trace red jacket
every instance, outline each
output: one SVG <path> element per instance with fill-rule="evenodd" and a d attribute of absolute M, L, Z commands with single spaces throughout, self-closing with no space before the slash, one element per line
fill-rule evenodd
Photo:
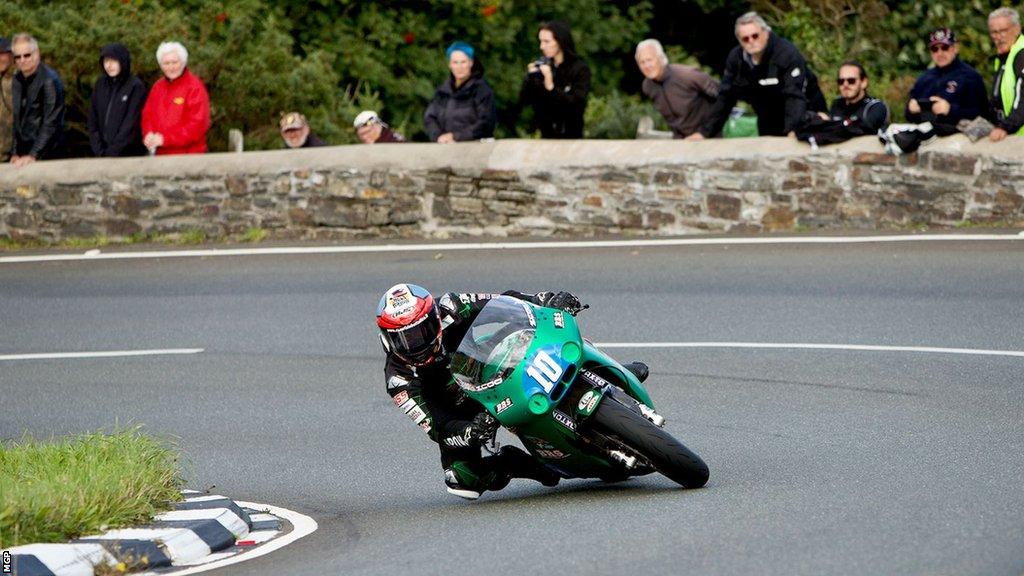
<path fill-rule="evenodd" d="M 162 78 L 153 85 L 142 112 L 142 132 L 144 136 L 151 132 L 162 134 L 165 144 L 157 149 L 157 155 L 174 154 L 203 153 L 207 151 L 206 136 L 210 126 L 210 113 L 208 93 L 202 81 L 186 68 L 180 77 L 172 81 Z"/>

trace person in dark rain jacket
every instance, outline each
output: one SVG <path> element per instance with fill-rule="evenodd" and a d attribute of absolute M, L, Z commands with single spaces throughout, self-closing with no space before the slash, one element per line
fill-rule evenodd
<path fill-rule="evenodd" d="M 146 98 L 146 87 L 138 77 L 131 74 L 131 59 L 128 49 L 120 43 L 112 43 L 103 47 L 100 54 L 100 65 L 103 72 L 97 81 L 92 94 L 88 120 L 90 143 L 94 155 L 100 157 L 137 156 L 144 155 L 146 151 L 142 144 L 141 125 L 141 114 Z"/>
<path fill-rule="evenodd" d="M 569 26 L 563 22 L 553 21 L 541 26 L 538 32 L 538 39 L 542 57 L 528 65 L 526 78 L 522 87 L 520 96 L 522 103 L 534 107 L 534 124 L 543 138 L 562 139 L 583 139 L 584 127 L 584 115 L 591 83 L 591 75 L 588 65 L 577 55 L 573 38 Z"/>
<path fill-rule="evenodd" d="M 430 141 L 441 143 L 476 140 L 493 137 L 497 117 L 494 93 L 484 78 L 482 65 L 474 58 L 474 49 L 466 42 L 456 41 L 450 45 L 446 51 L 449 63 L 450 77 L 438 88 L 425 113 L 424 127 Z"/>
<path fill-rule="evenodd" d="M 826 104 L 816 78 L 798 49 L 789 41 L 775 34 L 761 16 L 753 11 L 738 17 L 734 29 L 739 45 L 732 50 L 727 58 L 725 72 L 719 87 L 718 98 L 707 121 L 699 132 L 687 138 L 694 140 L 711 137 L 720 133 L 737 101 L 743 100 L 750 104 L 757 115 L 759 136 L 792 136 L 809 118 L 826 111 Z"/>

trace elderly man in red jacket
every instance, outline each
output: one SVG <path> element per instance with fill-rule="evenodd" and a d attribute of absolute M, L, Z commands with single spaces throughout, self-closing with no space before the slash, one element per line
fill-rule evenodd
<path fill-rule="evenodd" d="M 142 119 L 143 144 L 154 154 L 177 154 L 202 153 L 207 152 L 206 135 L 210 125 L 210 110 L 208 93 L 202 81 L 187 69 L 188 51 L 179 42 L 165 42 L 160 45 L 156 53 L 158 62 L 165 76 L 153 85 L 143 110 Z"/>

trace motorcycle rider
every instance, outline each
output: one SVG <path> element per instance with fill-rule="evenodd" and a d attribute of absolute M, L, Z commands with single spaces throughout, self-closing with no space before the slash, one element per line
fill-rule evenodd
<path fill-rule="evenodd" d="M 425 289 L 414 284 L 397 284 L 386 291 L 380 300 L 377 311 L 377 323 L 386 355 L 385 366 L 386 389 L 396 405 L 438 444 L 448 492 L 467 499 L 477 499 L 484 490 L 501 490 L 514 478 L 529 478 L 548 486 L 555 486 L 561 477 L 517 446 L 504 446 L 495 454 L 481 456 L 481 449 L 495 434 L 499 424 L 480 404 L 468 398 L 457 385 L 449 369 L 450 353 L 457 349 L 465 333 L 488 301 L 499 295 L 486 293 L 446 293 L 437 300 Z M 532 295 L 510 290 L 501 294 L 542 306 L 561 309 L 574 315 L 584 308 L 578 298 L 567 292 L 542 292 Z M 648 367 L 640 361 L 625 366 L 642 381 L 647 377 Z"/>

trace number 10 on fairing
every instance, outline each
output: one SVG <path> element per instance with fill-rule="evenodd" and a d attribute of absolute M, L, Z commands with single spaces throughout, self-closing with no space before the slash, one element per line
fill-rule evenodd
<path fill-rule="evenodd" d="M 540 350 L 536 355 L 530 366 L 526 369 L 526 374 L 540 384 L 546 393 L 550 393 L 562 375 L 563 371 L 562 367 L 544 351 Z"/>

